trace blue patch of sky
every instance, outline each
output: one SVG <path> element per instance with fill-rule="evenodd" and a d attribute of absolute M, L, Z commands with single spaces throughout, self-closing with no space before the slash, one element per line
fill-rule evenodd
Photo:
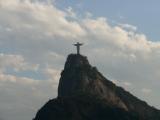
<path fill-rule="evenodd" d="M 57 0 L 56 2 L 56 6 L 61 9 L 65 9 L 69 6 L 70 6 L 79 14 L 83 14 L 86 12 L 90 12 L 96 17 L 102 17 L 100 16 L 106 17 L 109 21 L 114 21 L 118 23 L 126 23 L 134 25 L 138 27 L 138 32 L 143 33 L 150 39 L 148 40 L 156 41 L 160 41 L 160 35 L 159 37 L 160 31 L 160 19 L 159 12 L 160 14 L 160 9 L 159 4 L 160 6 L 160 1 L 158 0 L 112 0 L 66 0 Z"/>

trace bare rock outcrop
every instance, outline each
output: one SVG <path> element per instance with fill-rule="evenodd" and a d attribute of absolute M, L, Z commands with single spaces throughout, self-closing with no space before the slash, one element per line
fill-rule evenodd
<path fill-rule="evenodd" d="M 58 90 L 58 98 L 51 100 L 40 109 L 36 116 L 35 120 L 160 120 L 160 111 L 148 105 L 146 102 L 142 101 L 128 92 L 122 88 L 117 86 L 113 83 L 104 77 L 96 68 L 91 66 L 88 61 L 87 57 L 77 54 L 69 55 L 65 64 L 64 70 L 62 71 L 61 76 L 59 83 Z"/>

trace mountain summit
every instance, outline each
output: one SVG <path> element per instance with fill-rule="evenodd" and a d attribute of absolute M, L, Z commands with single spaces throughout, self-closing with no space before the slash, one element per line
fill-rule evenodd
<path fill-rule="evenodd" d="M 126 91 L 122 88 L 117 86 L 113 83 L 104 77 L 96 68 L 91 66 L 88 61 L 86 57 L 79 54 L 70 54 L 67 59 L 64 69 L 61 74 L 61 77 L 59 82 L 58 91 L 58 98 L 51 100 L 44 105 L 38 112 L 34 120 L 160 120 L 160 111 L 150 106 L 145 102 L 140 100 Z"/>
<path fill-rule="evenodd" d="M 101 75 L 96 68 L 91 66 L 88 61 L 87 58 L 87 57 L 80 55 L 74 54 L 70 54 L 72 55 L 69 55 L 67 60 L 65 66 L 64 70 L 62 72 L 58 89 L 58 97 L 72 96 L 80 94 L 88 94 L 101 99 L 105 100 L 107 104 L 112 105 L 119 106 L 117 107 L 123 108 L 127 110 L 127 107 L 118 96 L 116 96 L 114 88 L 115 88 L 115 85 L 111 82 L 106 79 Z"/>

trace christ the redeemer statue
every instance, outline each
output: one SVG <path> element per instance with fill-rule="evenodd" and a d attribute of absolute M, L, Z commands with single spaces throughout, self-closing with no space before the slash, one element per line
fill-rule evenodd
<path fill-rule="evenodd" d="M 80 52 L 80 46 L 82 46 L 84 44 L 82 43 L 77 42 L 77 43 L 73 45 L 77 47 L 77 53 L 79 56 Z"/>

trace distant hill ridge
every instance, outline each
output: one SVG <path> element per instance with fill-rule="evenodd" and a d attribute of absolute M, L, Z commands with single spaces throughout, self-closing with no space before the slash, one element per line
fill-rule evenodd
<path fill-rule="evenodd" d="M 86 57 L 81 55 L 75 54 L 70 54 L 67 59 L 64 69 L 61 74 L 61 77 L 59 82 L 58 91 L 58 98 L 51 100 L 44 105 L 38 112 L 34 120 L 160 120 L 160 111 L 150 106 L 145 102 L 140 100 L 136 97 L 131 94 L 120 87 L 118 87 L 113 83 L 104 77 L 96 68 L 91 66 L 88 61 Z"/>

